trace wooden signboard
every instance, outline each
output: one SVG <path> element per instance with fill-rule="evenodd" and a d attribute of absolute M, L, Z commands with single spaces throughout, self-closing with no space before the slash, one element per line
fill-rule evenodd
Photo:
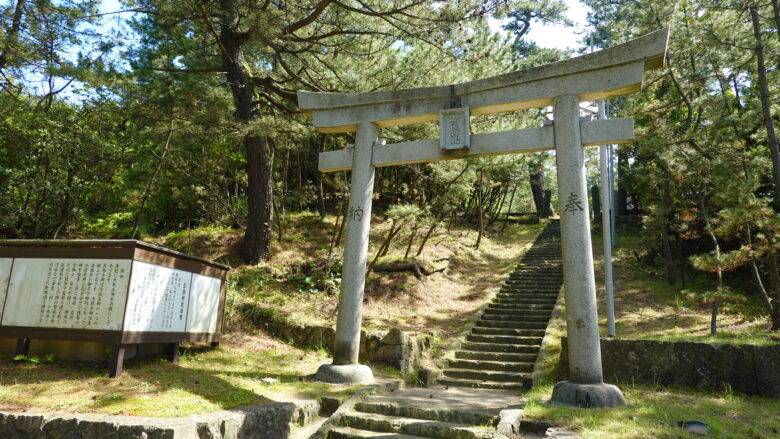
<path fill-rule="evenodd" d="M 179 343 L 185 341 L 210 342 L 215 347 L 221 338 L 228 267 L 220 264 L 135 240 L 7 240 L 0 243 L 0 337 L 18 338 L 17 353 L 27 355 L 30 339 L 51 339 L 104 342 L 115 345 L 110 375 L 115 377 L 121 375 L 125 345 L 138 343 L 171 343 L 169 360 L 176 361 Z"/>

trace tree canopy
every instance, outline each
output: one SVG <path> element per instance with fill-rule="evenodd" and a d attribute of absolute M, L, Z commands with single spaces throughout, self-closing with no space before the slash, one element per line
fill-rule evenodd
<path fill-rule="evenodd" d="M 242 258 L 253 265 L 267 258 L 275 229 L 283 228 L 287 213 L 307 209 L 340 216 L 346 198 L 348 175 L 318 173 L 317 154 L 351 144 L 351 136 L 318 134 L 297 110 L 295 91 L 370 91 L 462 82 L 552 62 L 573 54 L 541 47 L 527 37 L 529 30 L 543 22 L 569 23 L 561 0 L 293 0 L 124 0 L 120 4 L 89 0 L 0 0 L 0 108 L 6 109 L 0 119 L 0 238 L 138 237 L 198 226 L 221 225 L 244 231 Z M 778 149 L 780 62 L 780 8 L 777 0 L 699 0 L 673 1 L 583 0 L 591 10 L 581 39 L 587 51 L 608 47 L 668 25 L 673 29 L 666 67 L 649 75 L 643 93 L 610 102 L 611 115 L 636 117 L 637 142 L 620 147 L 616 158 L 619 223 L 630 224 L 637 217 L 643 239 L 665 267 L 668 282 L 685 282 L 685 268 L 725 276 L 745 272 L 773 315 L 773 327 L 780 330 L 780 277 L 777 260 L 780 199 L 780 153 Z M 550 152 L 380 169 L 376 183 L 378 213 L 402 221 L 399 211 L 413 211 L 427 232 L 457 220 L 481 229 L 504 212 L 531 210 L 550 216 L 557 204 Z M 472 119 L 474 133 L 540 125 L 548 109 Z M 389 142 L 436 137 L 434 123 L 382 130 L 381 136 Z M 591 184 L 599 184 L 594 160 L 589 160 Z M 498 33 L 490 22 L 504 26 Z"/>

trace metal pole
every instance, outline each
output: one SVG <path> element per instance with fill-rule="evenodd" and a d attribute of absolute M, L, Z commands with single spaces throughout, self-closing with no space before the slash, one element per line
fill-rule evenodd
<path fill-rule="evenodd" d="M 613 242 L 612 235 L 614 228 L 612 221 L 613 204 L 612 189 L 610 174 L 611 161 L 608 153 L 612 146 L 602 145 L 600 148 L 600 162 L 602 210 L 602 229 L 605 265 L 605 279 L 607 314 L 607 320 L 608 336 L 615 337 L 616 333 L 615 326 L 614 298 L 612 264 L 612 248 Z M 598 106 L 598 119 L 607 119 L 605 101 L 599 101 Z"/>
<path fill-rule="evenodd" d="M 610 217 L 611 221 L 610 225 L 611 235 L 611 248 L 614 248 L 617 239 L 616 234 L 616 226 L 617 222 L 616 211 L 617 200 L 615 188 L 615 171 L 614 169 L 616 145 L 608 145 L 609 155 L 608 165 L 609 193 L 611 202 L 610 205 Z M 605 115 L 606 117 L 607 103 L 605 103 Z"/>

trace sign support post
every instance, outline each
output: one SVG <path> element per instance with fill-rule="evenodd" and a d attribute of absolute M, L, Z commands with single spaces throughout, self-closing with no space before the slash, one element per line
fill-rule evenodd
<path fill-rule="evenodd" d="M 608 150 L 612 146 L 600 145 L 600 165 L 602 212 L 602 228 L 605 268 L 605 280 L 608 336 L 612 337 L 616 337 L 614 299 L 613 270 L 612 258 L 613 238 L 613 234 L 614 224 L 612 220 L 612 214 L 614 207 L 612 195 L 612 184 L 610 168 L 611 167 L 610 156 Z M 600 101 L 598 107 L 598 117 L 603 120 L 607 118 L 606 113 L 606 101 Z"/>

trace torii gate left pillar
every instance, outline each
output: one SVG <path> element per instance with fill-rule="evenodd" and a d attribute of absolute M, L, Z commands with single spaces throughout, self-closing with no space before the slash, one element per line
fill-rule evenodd
<path fill-rule="evenodd" d="M 345 243 L 341 289 L 339 297 L 335 341 L 333 349 L 333 363 L 320 366 L 315 377 L 321 381 L 337 383 L 350 383 L 367 384 L 373 382 L 373 374 L 369 367 L 358 363 L 361 334 L 362 310 L 367 262 L 375 169 L 372 162 L 373 147 L 378 135 L 378 126 L 370 122 L 363 122 L 357 126 L 352 158 L 349 206 L 345 221 L 348 220 Z"/>
<path fill-rule="evenodd" d="M 416 163 L 471 157 L 556 149 L 560 207 L 570 380 L 556 384 L 551 402 L 586 407 L 613 407 L 625 404 L 620 389 L 603 382 L 583 152 L 583 146 L 622 143 L 633 140 L 633 120 L 629 118 L 580 122 L 579 103 L 626 95 L 640 90 L 644 71 L 663 66 L 669 31 L 665 29 L 608 49 L 537 68 L 455 85 L 369 93 L 298 93 L 299 107 L 312 115 L 316 128 L 325 133 L 357 132 L 355 146 L 351 149 L 320 154 L 320 170 L 326 172 L 353 169 L 342 281 L 337 322 L 333 364 L 320 366 L 316 378 L 328 382 L 366 383 L 373 379 L 369 368 L 358 364 L 363 292 L 366 268 L 374 167 Z M 475 135 L 469 135 L 468 116 L 552 106 L 554 110 L 554 126 Z M 376 146 L 377 128 L 438 121 L 442 135 L 439 139 Z"/>

